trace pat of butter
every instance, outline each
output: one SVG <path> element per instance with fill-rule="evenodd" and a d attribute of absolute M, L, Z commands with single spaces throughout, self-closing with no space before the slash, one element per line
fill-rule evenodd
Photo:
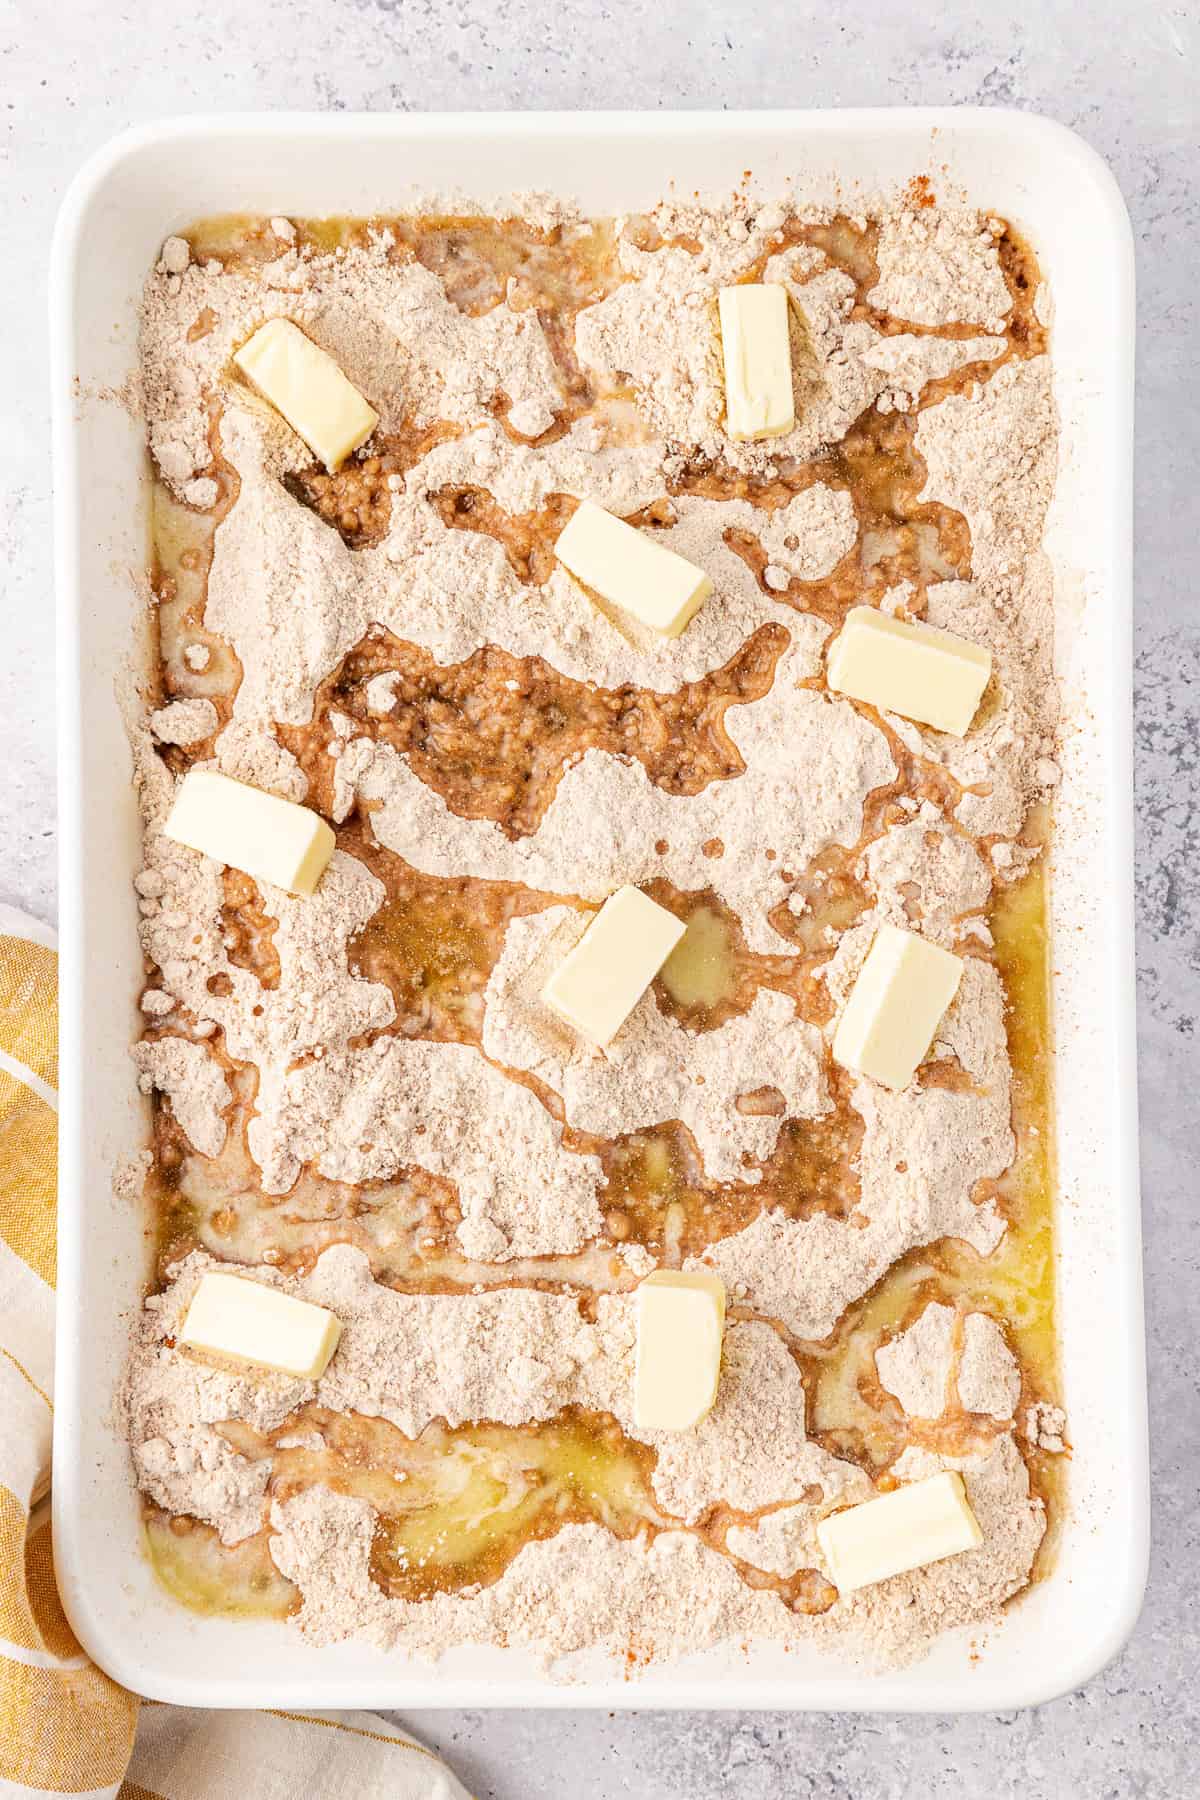
<path fill-rule="evenodd" d="M 816 1534 L 833 1581 L 841 1593 L 853 1591 L 977 1547 L 984 1536 L 969 1504 L 961 1476 L 956 1472 L 944 1471 L 827 1517 L 816 1525 Z"/>
<path fill-rule="evenodd" d="M 636 1296 L 637 1330 L 634 1406 L 634 1423 L 641 1429 L 684 1431 L 696 1425 L 711 1409 L 718 1389 L 725 1316 L 725 1289 L 721 1278 L 714 1273 L 658 1270 L 640 1283 Z"/>
<path fill-rule="evenodd" d="M 626 886 L 616 891 L 601 907 L 579 941 L 549 977 L 542 990 L 542 1000 L 567 1023 L 600 1049 L 611 1041 L 684 934 L 686 925 L 634 887 Z"/>
<path fill-rule="evenodd" d="M 580 503 L 555 544 L 555 554 L 568 572 L 603 600 L 659 635 L 671 638 L 679 636 L 714 588 L 706 573 L 636 528 L 586 499 Z"/>
<path fill-rule="evenodd" d="M 327 822 L 310 809 L 212 771 L 192 770 L 184 777 L 163 830 L 166 836 L 260 880 L 265 880 L 298 895 L 311 896 L 334 850 L 336 838 Z"/>
<path fill-rule="evenodd" d="M 961 958 L 915 934 L 885 923 L 878 929 L 842 1014 L 833 1041 L 834 1060 L 897 1091 L 906 1087 L 926 1054 L 943 1015 L 957 992 L 964 967 Z"/>
<path fill-rule="evenodd" d="M 869 607 L 854 607 L 828 653 L 827 675 L 830 689 L 960 737 L 968 731 L 991 673 L 992 651 L 948 631 L 918 622 L 902 621 Z"/>
<path fill-rule="evenodd" d="M 795 423 L 787 292 L 778 284 L 744 284 L 721 289 L 718 298 L 724 364 L 727 434 L 736 442 L 776 436 L 791 430 Z"/>
<path fill-rule="evenodd" d="M 276 318 L 266 321 L 234 355 L 233 360 L 332 474 L 346 457 L 363 444 L 379 423 L 378 415 L 345 375 L 335 361 L 288 319 Z"/>
<path fill-rule="evenodd" d="M 177 1340 L 181 1346 L 315 1381 L 323 1374 L 338 1344 L 342 1324 L 332 1311 L 238 1276 L 209 1272 L 203 1276 L 191 1302 Z"/>

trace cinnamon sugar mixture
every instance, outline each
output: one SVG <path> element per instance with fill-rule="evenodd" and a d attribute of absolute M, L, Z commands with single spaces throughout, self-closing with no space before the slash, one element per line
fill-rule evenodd
<path fill-rule="evenodd" d="M 594 223 L 531 196 L 478 214 L 352 222 L 221 219 L 167 242 L 145 289 L 141 386 L 155 481 L 153 597 L 161 658 L 134 755 L 146 840 L 137 890 L 147 971 L 138 1077 L 155 1099 L 152 1168 L 159 1279 L 138 1323 L 121 1399 L 156 1572 L 184 1603 L 241 1614 L 289 1614 L 316 1644 L 357 1634 L 428 1657 L 464 1640 L 524 1647 L 569 1679 L 587 1652 L 640 1661 L 757 1639 L 812 1638 L 880 1662 L 919 1653 L 940 1630 L 989 1621 L 1030 1579 L 1062 1486 L 1052 1320 L 1046 959 L 1040 854 L 1056 775 L 1051 573 L 1040 543 L 1058 458 L 1042 292 L 1032 253 L 1003 222 L 920 196 L 857 218 L 739 200 Z M 849 607 L 864 603 L 950 628 L 992 649 L 995 672 L 972 731 L 960 741 L 830 694 L 825 649 Z M 916 928 L 965 958 L 964 980 L 917 1081 L 896 1095 L 833 1065 L 829 1042 L 876 925 Z M 161 834 L 177 780 L 199 764 L 309 803 L 334 823 L 338 847 L 314 897 L 300 900 L 176 846 Z M 718 1404 L 692 1433 L 641 1432 L 632 1420 L 633 1286 L 653 1266 L 706 1266 L 723 1274 L 732 1303 Z M 607 1053 L 591 1052 L 537 1001 L 542 980 L 608 892 L 631 881 L 689 922 L 684 939 Z M 827 1579 L 814 1527 L 826 1511 L 941 1467 L 961 1469 L 985 1538 L 979 1549 L 842 1599 Z M 318 1384 L 209 1368 L 176 1350 L 175 1333 L 201 1272 L 223 1261 L 338 1311 L 343 1342 Z M 716 591 L 678 641 L 632 638 L 565 576 L 552 544 L 583 495 L 635 522 L 709 572 Z M 271 315 L 296 319 L 380 412 L 377 435 L 334 476 L 237 376 L 230 353 Z M 745 277 L 784 283 L 792 300 L 796 427 L 765 444 L 725 436 L 715 290 Z"/>

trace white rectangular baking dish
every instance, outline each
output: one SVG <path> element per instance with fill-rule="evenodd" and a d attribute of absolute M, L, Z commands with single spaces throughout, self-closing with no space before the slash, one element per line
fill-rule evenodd
<path fill-rule="evenodd" d="M 1082 1683 L 1113 1655 L 1131 1631 L 1143 1592 L 1148 1540 L 1148 1483 L 1136 1145 L 1132 921 L 1130 582 L 1133 273 L 1130 225 L 1112 176 L 1083 142 L 1051 122 L 1007 111 L 945 109 L 814 113 L 234 117 L 180 120 L 126 134 L 95 157 L 75 181 L 58 220 L 51 281 L 59 630 L 61 901 L 60 1250 L 54 1489 L 56 1561 L 65 1604 L 82 1644 L 120 1682 L 147 1695 L 192 1706 L 700 1706 L 932 1710 L 1005 1709 L 1038 1702 Z M 1063 455 L 1050 539 L 1058 580 L 1058 657 L 1068 705 L 1053 881 L 1062 1360 L 1074 1451 L 1070 1514 L 1054 1570 L 992 1630 L 948 1638 L 919 1666 L 879 1678 L 774 1647 L 710 1652 L 632 1680 L 551 1686 L 521 1653 L 460 1649 L 434 1668 L 357 1645 L 314 1651 L 283 1626 L 197 1618 L 165 1598 L 142 1557 L 126 1452 L 108 1422 L 131 1312 L 139 1302 L 148 1261 L 142 1219 L 110 1191 L 115 1164 L 144 1140 L 146 1120 L 128 1057 L 141 971 L 129 879 L 137 864 L 137 821 L 116 688 L 141 606 L 131 574 L 146 562 L 145 470 L 140 427 L 112 397 L 133 371 L 138 292 L 164 235 L 207 213 L 242 211 L 307 215 L 401 210 L 411 189 L 478 193 L 553 187 L 597 214 L 648 206 L 670 188 L 728 193 L 747 172 L 764 197 L 793 180 L 802 197 L 850 202 L 927 172 L 936 191 L 1004 212 L 1032 239 L 1053 292 Z"/>

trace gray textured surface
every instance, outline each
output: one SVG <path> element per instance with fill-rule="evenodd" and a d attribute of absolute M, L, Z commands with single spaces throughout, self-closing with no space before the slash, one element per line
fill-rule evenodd
<path fill-rule="evenodd" d="M 0 670 L 0 897 L 54 917 L 53 690 L 44 316 L 45 254 L 55 207 L 70 173 L 88 152 L 125 125 L 169 113 L 240 108 L 713 107 L 985 102 L 1044 111 L 1075 127 L 1111 160 L 1134 216 L 1140 283 L 1137 509 L 1139 1020 L 1156 1535 L 1147 1607 L 1127 1652 L 1083 1693 L 1027 1715 L 919 1720 L 750 1715 L 420 1714 L 408 1722 L 451 1755 L 480 1800 L 533 1800 L 566 1794 L 594 1800 L 768 1800 L 831 1796 L 1181 1796 L 1196 1789 L 1197 1699 L 1198 1256 L 1196 1037 L 1200 1006 L 1200 878 L 1196 871 L 1200 619 L 1195 596 L 1195 473 L 1200 464 L 1196 286 L 1200 276 L 1200 157 L 1196 76 L 1200 22 L 1193 0 L 913 6 L 882 0 L 835 0 L 814 9 L 781 0 L 310 0 L 270 9 L 241 1 L 0 0 L 0 163 L 6 242 L 0 269 L 0 579 L 6 632 Z"/>

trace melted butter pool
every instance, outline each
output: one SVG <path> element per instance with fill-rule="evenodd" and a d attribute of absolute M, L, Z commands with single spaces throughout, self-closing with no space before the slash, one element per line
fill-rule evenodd
<path fill-rule="evenodd" d="M 897 1263 L 871 1293 L 849 1310 L 827 1344 L 807 1347 L 813 1383 L 810 1427 L 829 1442 L 877 1467 L 889 1462 L 903 1445 L 897 1429 L 865 1396 L 873 1384 L 873 1355 L 882 1337 L 903 1327 L 930 1298 L 990 1312 L 1002 1320 L 1029 1389 L 1055 1402 L 1060 1396 L 1055 1320 L 1055 1269 L 1053 1235 L 1053 1144 L 1049 1069 L 1051 1040 L 1046 879 L 1041 859 L 1023 879 L 999 891 L 989 916 L 998 966 L 1009 1001 L 1007 1021 L 1013 1076 L 1013 1126 L 1018 1145 L 1016 1160 L 996 1188 L 1009 1228 L 996 1251 L 984 1258 L 958 1239 L 919 1249 Z M 1064 1459 L 1033 1455 L 1034 1479 L 1043 1496 L 1062 1487 Z"/>

